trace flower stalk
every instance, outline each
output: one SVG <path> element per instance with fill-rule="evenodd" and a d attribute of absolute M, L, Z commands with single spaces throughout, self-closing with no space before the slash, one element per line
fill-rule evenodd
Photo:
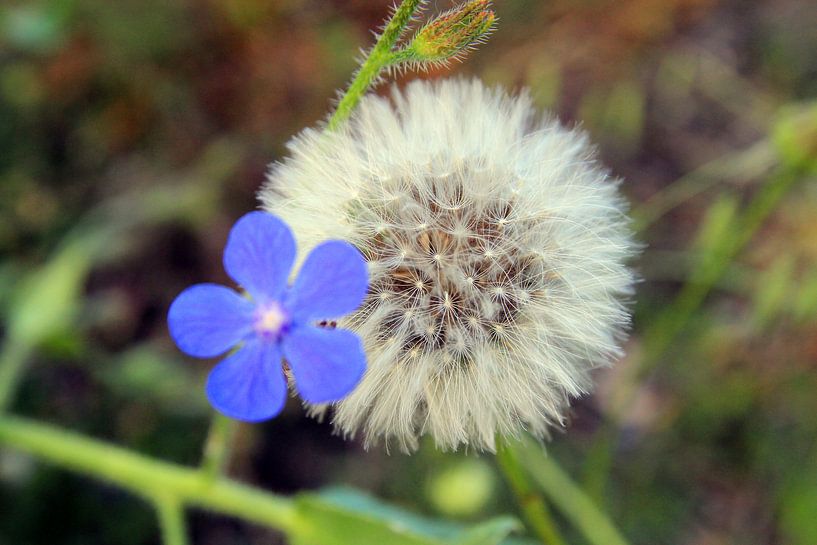
<path fill-rule="evenodd" d="M 182 507 L 197 507 L 254 522 L 288 533 L 299 530 L 296 509 L 293 500 L 218 477 L 211 480 L 204 477 L 200 470 L 153 459 L 116 446 L 31 420 L 3 415 L 0 419 L 0 445 L 8 446 L 59 466 L 123 488 L 156 504 L 159 497 L 163 503 L 159 515 L 170 518 L 167 502 L 175 502 Z"/>
<path fill-rule="evenodd" d="M 212 481 L 224 473 L 228 462 L 233 438 L 237 427 L 237 422 L 215 411 L 213 416 L 207 438 L 205 442 L 204 451 L 201 467 L 201 471 L 207 480 Z"/>
<path fill-rule="evenodd" d="M 516 499 L 525 520 L 530 530 L 546 545 L 568 545 L 561 535 L 543 497 L 532 487 L 515 451 L 504 439 L 498 438 L 498 445 L 496 459 L 499 468 Z"/>
<path fill-rule="evenodd" d="M 154 501 L 159 520 L 163 545 L 188 545 L 187 529 L 184 517 L 184 510 L 182 504 L 172 495 L 157 495 Z"/>
<path fill-rule="evenodd" d="M 388 65 L 393 62 L 393 48 L 416 11 L 422 4 L 424 0 L 403 0 L 389 21 L 370 52 L 355 75 L 353 80 L 342 97 L 328 123 L 328 129 L 333 130 L 342 122 L 347 119 L 359 101 Z"/>
<path fill-rule="evenodd" d="M 390 19 L 376 43 L 360 66 L 347 90 L 342 96 L 335 111 L 329 120 L 327 128 L 333 130 L 346 120 L 370 87 L 375 84 L 383 71 L 388 68 L 403 65 L 425 66 L 445 63 L 452 59 L 459 59 L 469 50 L 486 39 L 493 30 L 496 19 L 494 12 L 490 10 L 490 0 L 471 0 L 435 17 L 418 31 L 407 46 L 395 51 L 395 46 L 417 10 L 422 6 L 425 0 L 403 0 Z"/>
<path fill-rule="evenodd" d="M 587 542 L 593 545 L 628 545 L 627 541 L 609 519 L 559 465 L 551 456 L 544 455 L 539 444 L 528 437 L 522 440 L 507 444 L 507 448 L 512 451 L 526 471 L 527 476 L 542 490 L 552 503 L 571 524 L 582 533 Z"/>

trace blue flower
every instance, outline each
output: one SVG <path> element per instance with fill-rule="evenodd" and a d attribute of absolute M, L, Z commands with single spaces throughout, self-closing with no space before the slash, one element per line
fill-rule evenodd
<path fill-rule="evenodd" d="M 197 284 L 183 291 L 171 305 L 167 316 L 171 336 L 182 351 L 194 357 L 207 358 L 222 354 L 234 347 L 238 349 L 214 367 L 207 380 L 206 393 L 213 406 L 222 413 L 236 419 L 253 422 L 272 418 L 281 411 L 286 401 L 287 387 L 281 361 L 285 358 L 293 373 L 296 387 L 302 398 L 311 403 L 322 403 L 340 400 L 357 385 L 366 368 L 366 358 L 359 337 L 350 331 L 317 327 L 315 321 L 340 317 L 355 310 L 364 299 L 368 286 L 367 264 L 354 246 L 342 241 L 328 241 L 318 246 L 307 256 L 293 285 L 288 287 L 288 278 L 296 256 L 296 245 L 289 227 L 275 216 L 262 212 L 252 212 L 239 219 L 232 229 L 224 253 L 224 270 L 249 294 L 248 298 L 227 287 L 214 284 Z"/>

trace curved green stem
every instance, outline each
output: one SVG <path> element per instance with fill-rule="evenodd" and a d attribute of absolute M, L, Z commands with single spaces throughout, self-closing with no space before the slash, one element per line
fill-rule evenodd
<path fill-rule="evenodd" d="M 627 540 L 623 537 L 610 520 L 556 462 L 551 456 L 544 455 L 541 446 L 531 439 L 527 438 L 512 444 L 508 447 L 514 450 L 530 476 L 546 495 L 550 501 L 584 536 L 591 545 L 628 545 Z"/>
<path fill-rule="evenodd" d="M 153 500 L 156 508 L 160 524 L 163 545 L 188 545 L 187 533 L 183 506 L 175 497 L 167 495 L 157 495 Z"/>
<path fill-rule="evenodd" d="M 552 517 L 545 501 L 531 486 L 515 452 L 505 440 L 500 439 L 496 456 L 497 463 L 514 495 L 518 503 L 527 524 L 532 533 L 538 537 L 544 545 L 567 545 Z"/>
<path fill-rule="evenodd" d="M 203 458 L 201 466 L 201 470 L 203 475 L 207 480 L 211 481 L 222 475 L 226 468 L 230 453 L 231 442 L 235 432 L 237 422 L 219 413 L 215 413 L 213 416 L 207 438 L 205 442 Z"/>
<path fill-rule="evenodd" d="M 386 26 L 383 32 L 361 66 L 348 88 L 342 97 L 328 123 L 328 129 L 332 130 L 348 118 L 352 111 L 371 85 L 376 81 L 383 69 L 392 63 L 393 54 L 392 50 L 404 29 L 417 9 L 422 4 L 423 0 L 403 0 Z"/>
<path fill-rule="evenodd" d="M 183 506 L 197 507 L 241 518 L 289 533 L 297 531 L 298 521 L 295 506 L 291 500 L 222 478 L 205 479 L 200 470 L 157 460 L 96 440 L 27 419 L 0 415 L 0 443 L 22 451 L 59 466 L 120 486 L 153 502 L 157 496 L 169 496 Z"/>

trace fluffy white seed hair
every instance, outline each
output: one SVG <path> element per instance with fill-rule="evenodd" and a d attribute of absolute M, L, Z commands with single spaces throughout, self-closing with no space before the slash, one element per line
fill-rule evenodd
<path fill-rule="evenodd" d="M 344 238 L 358 247 L 369 263 L 371 287 L 363 307 L 339 324 L 360 334 L 366 349 L 369 367 L 360 385 L 334 408 L 334 425 L 349 437 L 362 430 L 367 446 L 382 439 L 407 451 L 417 449 L 419 436 L 429 433 L 441 449 L 455 449 L 460 445 L 494 451 L 496 435 L 515 436 L 525 429 L 540 437 L 553 425 L 563 425 L 568 400 L 590 390 L 590 370 L 616 359 L 630 318 L 623 303 L 632 290 L 633 274 L 624 263 L 635 249 L 617 182 L 598 164 L 584 134 L 537 115 L 527 94 L 512 97 L 500 90 L 486 88 L 479 81 L 449 80 L 434 82 L 414 81 L 402 92 L 394 87 L 391 100 L 367 95 L 348 122 L 332 133 L 309 128 L 289 142 L 290 158 L 273 165 L 260 196 L 265 209 L 285 219 L 293 227 L 302 255 L 327 238 Z"/>

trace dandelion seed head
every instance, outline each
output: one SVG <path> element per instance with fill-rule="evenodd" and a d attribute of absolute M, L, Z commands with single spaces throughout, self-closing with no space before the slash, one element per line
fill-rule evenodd
<path fill-rule="evenodd" d="M 361 335 L 367 352 L 369 369 L 358 387 L 334 408 L 334 424 L 347 436 L 362 432 L 368 445 L 382 439 L 410 452 L 418 446 L 418 437 L 429 433 L 444 450 L 464 445 L 493 451 L 496 434 L 515 436 L 524 428 L 540 436 L 563 423 L 568 400 L 591 389 L 590 371 L 616 359 L 629 318 L 623 302 L 632 291 L 633 275 L 624 262 L 635 250 L 618 184 L 596 161 L 584 134 L 537 115 L 527 95 L 511 96 L 475 81 L 450 80 L 435 83 L 413 82 L 402 92 L 395 88 L 389 99 L 367 96 L 346 124 L 330 134 L 309 129 L 290 142 L 291 157 L 273 166 L 260 196 L 265 208 L 289 221 L 305 250 L 326 238 L 343 238 L 355 245 L 369 262 L 370 287 L 362 308 L 339 323 Z"/>

